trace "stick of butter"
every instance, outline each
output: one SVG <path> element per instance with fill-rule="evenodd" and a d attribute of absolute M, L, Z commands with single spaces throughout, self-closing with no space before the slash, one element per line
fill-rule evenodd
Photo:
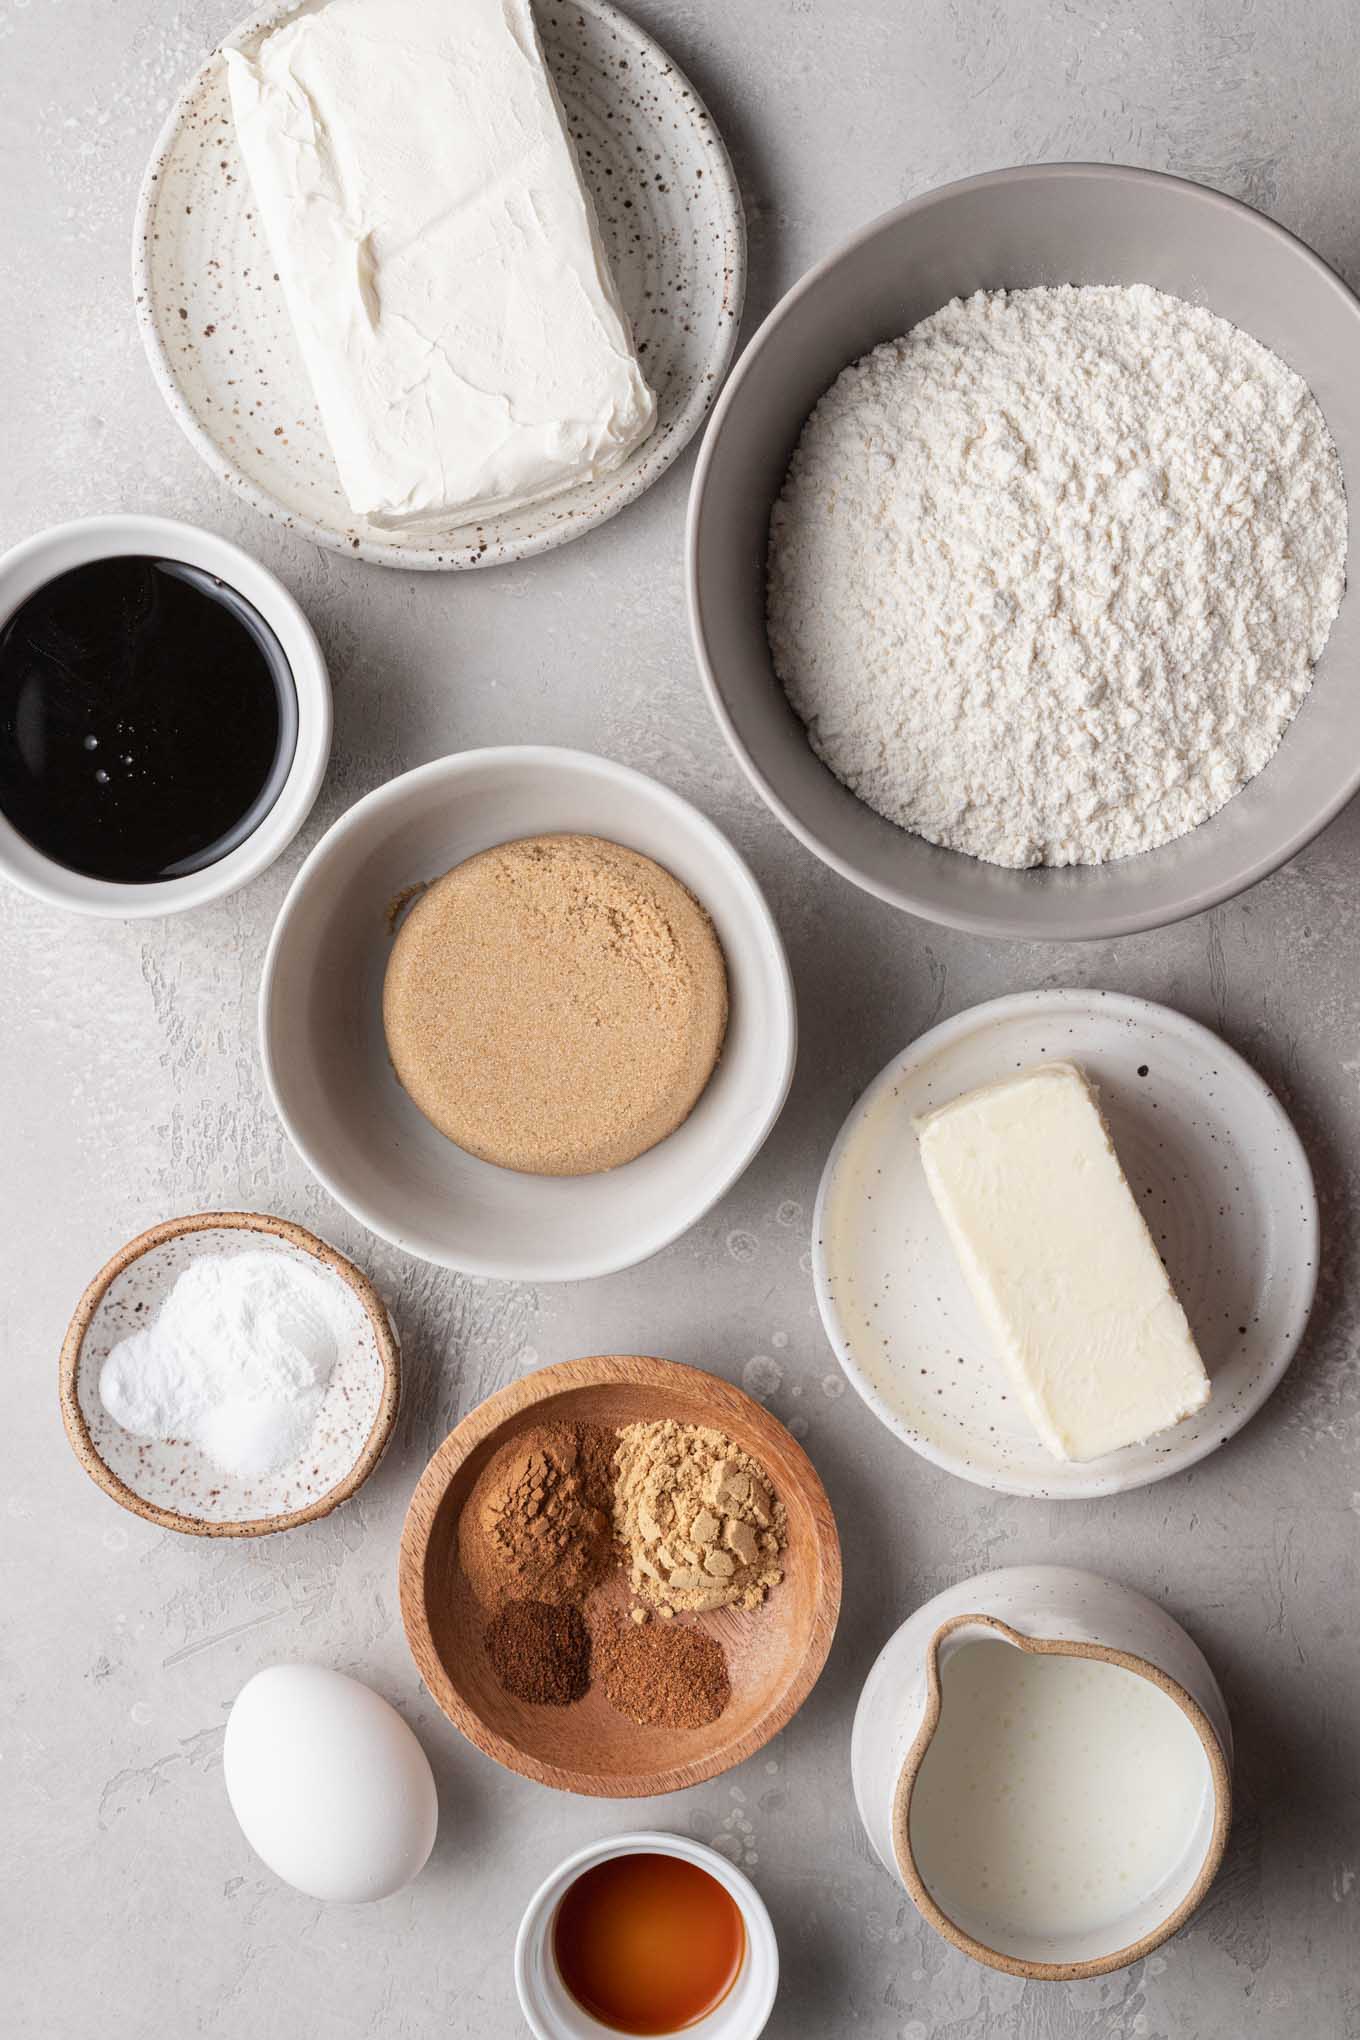
<path fill-rule="evenodd" d="M 1093 1091 L 1078 1067 L 1055 1061 L 974 1091 L 914 1121 L 926 1177 L 967 1281 L 1019 1396 L 1045 1447 L 1061 1459 L 1085 1461 L 1143 1441 L 1203 1407 L 1212 1391 L 1186 1318 L 1119 1162 Z"/>
<path fill-rule="evenodd" d="M 656 403 L 642 373 L 527 0 L 329 0 L 301 8 L 251 49 L 224 49 L 237 138 L 343 487 L 353 510 L 382 525 L 457 522 L 523 506 L 617 467 L 654 427 Z"/>

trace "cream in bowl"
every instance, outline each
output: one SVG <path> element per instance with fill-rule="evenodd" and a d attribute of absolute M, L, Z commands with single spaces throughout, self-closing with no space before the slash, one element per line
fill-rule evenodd
<path fill-rule="evenodd" d="M 1067 1961 L 1074 1946 L 1138 1938 L 1135 1921 L 1178 1907 L 1197 1875 L 1204 1844 L 1197 1831 L 1212 1818 L 1211 1761 L 1193 1715 L 1142 1670 L 1071 1647 L 1031 1640 L 993 1624 L 965 1618 L 936 1649 L 937 1693 L 899 1789 L 896 1847 L 912 1894 L 974 1947 L 1023 1962 Z"/>
<path fill-rule="evenodd" d="M 1189 1639 L 1155 1605 L 1111 1582 L 1054 1567 L 991 1574 L 936 1598 L 891 1639 L 867 1683 L 856 1721 L 852 1760 L 862 1815 L 877 1846 L 932 1927 L 973 1959 L 1012 1973 L 1050 1979 L 1103 1974 L 1140 1958 L 1181 1927 L 1204 1897 L 1221 1860 L 1230 1819 L 1229 1736 L 1217 1685 Z"/>

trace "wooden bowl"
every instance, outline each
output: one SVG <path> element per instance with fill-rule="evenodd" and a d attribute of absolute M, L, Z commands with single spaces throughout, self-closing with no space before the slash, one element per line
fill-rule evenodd
<path fill-rule="evenodd" d="M 299 1225 L 280 1218 L 248 1212 L 208 1212 L 174 1219 L 152 1227 L 121 1248 L 96 1275 L 81 1297 L 66 1333 L 60 1357 L 59 1384 L 63 1421 L 75 1454 L 90 1477 L 122 1507 L 165 1528 L 198 1536 L 243 1537 L 283 1531 L 325 1516 L 356 1492 L 378 1464 L 393 1431 L 400 1395 L 400 1344 L 385 1305 L 367 1277 L 339 1252 Z M 357 1301 L 355 1339 L 338 1360 L 304 1460 L 246 1482 L 219 1471 L 193 1443 L 137 1439 L 116 1424 L 99 1401 L 98 1372 L 112 1343 L 147 1321 L 140 1316 L 195 1253 L 204 1250 L 241 1251 L 266 1240 L 317 1261 L 347 1287 Z"/>
<path fill-rule="evenodd" d="M 706 1372 L 653 1357 L 607 1356 L 579 1359 L 543 1369 L 492 1395 L 458 1425 L 433 1456 L 415 1491 L 404 1526 L 399 1563 L 400 1605 L 409 1643 L 424 1682 L 448 1718 L 485 1754 L 538 1783 L 591 1796 L 640 1797 L 675 1791 L 718 1775 L 753 1755 L 787 1723 L 813 1687 L 829 1651 L 839 1609 L 842 1570 L 835 1521 L 823 1487 L 806 1454 L 781 1424 L 741 1390 Z M 683 1730 L 637 1725 L 615 1711 L 597 1686 L 575 1705 L 560 1707 L 522 1703 L 502 1689 L 481 1642 L 485 1617 L 458 1559 L 460 1514 L 483 1469 L 506 1441 L 538 1424 L 591 1422 L 611 1427 L 666 1418 L 720 1429 L 765 1467 L 789 1518 L 783 1580 L 758 1610 L 726 1609 L 682 1620 L 702 1626 L 724 1646 L 733 1693 L 724 1714 L 705 1727 Z M 628 1605 L 625 1577 L 600 1591 Z"/>

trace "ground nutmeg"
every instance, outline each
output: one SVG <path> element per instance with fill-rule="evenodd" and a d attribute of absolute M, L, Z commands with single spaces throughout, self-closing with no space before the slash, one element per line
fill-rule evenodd
<path fill-rule="evenodd" d="M 641 1725 L 680 1729 L 701 1727 L 720 1717 L 730 1698 L 731 1688 L 724 1652 L 716 1639 L 702 1631 L 680 1625 L 648 1623 L 640 1627 L 615 1615 L 604 1615 L 592 1629 L 592 1671 L 615 1710 Z"/>

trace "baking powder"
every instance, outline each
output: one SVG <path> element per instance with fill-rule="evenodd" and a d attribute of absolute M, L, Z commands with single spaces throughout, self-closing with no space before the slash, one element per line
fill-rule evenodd
<path fill-rule="evenodd" d="M 282 1251 L 255 1250 L 237 1254 L 202 1254 L 183 1269 L 151 1324 L 113 1346 L 100 1371 L 100 1396 L 109 1415 L 133 1435 L 193 1442 L 223 1470 L 242 1478 L 271 1472 L 304 1450 L 331 1373 L 353 1321 L 353 1301 L 340 1281 Z"/>

